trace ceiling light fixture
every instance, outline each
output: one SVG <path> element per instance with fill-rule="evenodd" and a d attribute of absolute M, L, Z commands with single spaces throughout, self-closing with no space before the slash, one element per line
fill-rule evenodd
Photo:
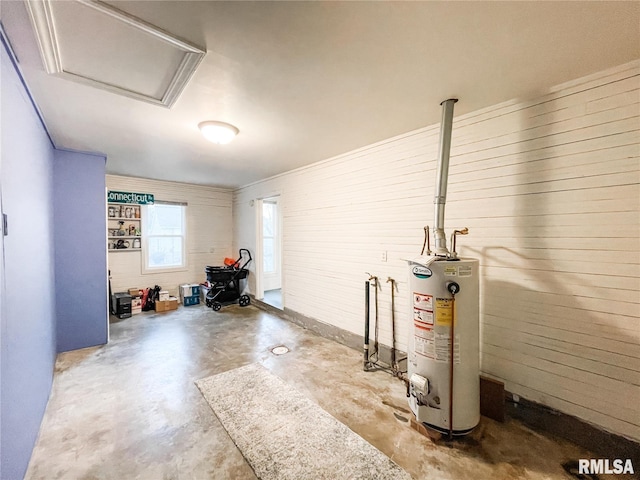
<path fill-rule="evenodd" d="M 226 144 L 232 141 L 233 139 L 239 132 L 238 128 L 227 123 L 216 121 L 206 121 L 200 123 L 198 127 L 206 139 L 217 144 Z"/>

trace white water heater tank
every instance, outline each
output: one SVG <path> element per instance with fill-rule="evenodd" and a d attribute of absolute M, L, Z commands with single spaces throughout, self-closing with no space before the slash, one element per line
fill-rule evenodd
<path fill-rule="evenodd" d="M 425 256 L 409 261 L 409 280 L 411 323 L 408 351 L 409 403 L 417 421 L 439 431 L 463 436 L 479 424 L 480 417 L 479 380 L 479 289 L 478 260 L 466 258 L 455 259 Z M 451 358 L 451 331 L 455 337 L 453 358 Z"/>

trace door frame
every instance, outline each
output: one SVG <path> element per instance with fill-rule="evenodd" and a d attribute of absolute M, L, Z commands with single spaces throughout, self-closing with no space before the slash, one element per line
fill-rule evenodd
<path fill-rule="evenodd" d="M 278 201 L 278 212 L 277 216 L 278 220 L 278 226 L 277 233 L 279 254 L 278 259 L 280 274 L 280 280 L 282 296 L 282 303 L 284 309 L 284 295 L 285 281 L 283 269 L 283 234 L 282 195 L 279 191 L 271 194 L 262 196 L 255 200 L 255 219 L 256 245 L 255 243 L 256 261 L 255 269 L 256 277 L 256 287 L 255 298 L 262 301 L 264 297 L 263 240 L 263 207 L 264 201 L 272 198 L 277 197 Z"/>

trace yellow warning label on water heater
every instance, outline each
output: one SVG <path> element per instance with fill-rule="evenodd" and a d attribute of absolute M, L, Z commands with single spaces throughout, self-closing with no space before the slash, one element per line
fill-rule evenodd
<path fill-rule="evenodd" d="M 445 266 L 444 269 L 444 275 L 447 276 L 457 276 L 457 272 L 458 270 L 457 266 Z"/>
<path fill-rule="evenodd" d="M 435 302 L 435 318 L 437 326 L 451 326 L 451 323 L 453 315 L 453 299 L 449 299 L 437 298 Z"/>

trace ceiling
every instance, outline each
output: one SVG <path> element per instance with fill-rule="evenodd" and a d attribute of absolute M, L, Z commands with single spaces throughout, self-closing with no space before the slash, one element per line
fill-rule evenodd
<path fill-rule="evenodd" d="M 2 1 L 0 20 L 14 48 L 23 73 L 57 148 L 106 153 L 108 173 L 234 188 L 440 121 L 440 101 L 456 96 L 456 116 L 515 98 L 524 99 L 545 91 L 548 87 L 640 58 L 640 2 L 357 2 L 131 1 L 105 2 L 114 7 L 207 52 L 171 108 L 105 90 L 73 78 L 47 73 L 25 2 Z M 172 50 L 156 55 L 136 31 L 119 28 L 115 41 L 99 15 L 53 17 L 64 63 L 75 52 L 88 70 L 109 78 L 130 78 L 133 84 L 150 85 L 151 94 L 166 84 L 159 65 L 163 58 L 174 67 L 180 60 Z M 241 132 L 229 145 L 213 145 L 201 136 L 196 125 L 208 119 L 234 124 Z M 154 72 L 155 78 L 138 77 L 146 72 Z"/>

